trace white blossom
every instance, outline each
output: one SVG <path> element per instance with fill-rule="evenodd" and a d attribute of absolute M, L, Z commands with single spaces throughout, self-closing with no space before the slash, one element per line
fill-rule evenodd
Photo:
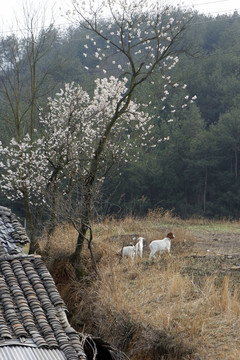
<path fill-rule="evenodd" d="M 127 78 L 120 80 L 112 76 L 110 78 L 96 79 L 95 88 L 92 98 L 80 85 L 66 84 L 64 89 L 59 90 L 54 99 L 49 98 L 48 102 L 49 112 L 40 112 L 40 120 L 44 135 L 36 141 L 31 141 L 28 133 L 20 143 L 13 138 L 8 147 L 4 147 L 0 143 L 0 168 L 2 169 L 1 188 L 11 199 L 22 198 L 26 190 L 34 203 L 42 204 L 46 202 L 45 192 L 52 175 L 56 173 L 55 183 L 60 187 L 62 179 L 71 179 L 72 184 L 77 179 L 86 176 L 93 156 L 99 140 L 104 134 L 120 101 L 127 91 Z M 128 108 L 118 119 L 115 123 L 100 159 L 104 170 L 110 160 L 116 159 L 128 162 L 132 156 L 132 152 L 138 139 L 144 139 L 143 146 L 148 146 L 147 138 L 151 133 L 153 127 L 150 116 L 142 111 L 140 104 L 130 101 Z M 62 193 L 66 194 L 68 185 L 66 180 Z M 99 173 L 98 178 L 103 180 L 103 176 Z"/>

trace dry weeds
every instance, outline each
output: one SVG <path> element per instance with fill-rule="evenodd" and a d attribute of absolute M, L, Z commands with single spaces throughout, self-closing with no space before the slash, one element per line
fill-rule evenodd
<path fill-rule="evenodd" d="M 188 223 L 172 217 L 170 213 L 160 211 L 149 214 L 144 220 L 128 217 L 121 221 L 113 219 L 107 219 L 103 223 L 94 225 L 94 247 L 101 279 L 96 279 L 85 284 L 77 282 L 70 269 L 66 287 L 61 287 L 62 293 L 70 308 L 73 324 L 79 328 L 103 337 L 126 352 L 132 360 L 139 359 L 153 360 L 158 359 L 184 359 L 235 360 L 240 359 L 239 351 L 240 341 L 240 299 L 238 290 L 229 280 L 226 275 L 220 285 L 216 275 L 206 276 L 204 282 L 200 283 L 195 276 L 185 271 L 185 256 L 191 256 L 191 243 L 196 240 L 189 229 Z M 165 254 L 153 261 L 148 260 L 149 251 L 148 246 L 145 247 L 142 261 L 121 259 L 116 255 L 123 244 L 130 242 L 133 236 L 143 236 L 148 244 L 151 240 L 164 237 L 170 229 L 176 236 L 172 248 L 171 256 Z M 56 264 L 56 259 L 63 259 L 73 251 L 77 234 L 69 225 L 58 229 L 52 238 L 48 247 L 48 252 L 51 259 L 50 264 Z M 192 224 L 202 224 L 202 220 L 195 219 Z M 86 248 L 83 254 L 85 258 L 90 259 Z M 85 260 L 87 265 L 90 270 L 89 260 Z M 42 241 L 43 247 L 47 244 Z"/>

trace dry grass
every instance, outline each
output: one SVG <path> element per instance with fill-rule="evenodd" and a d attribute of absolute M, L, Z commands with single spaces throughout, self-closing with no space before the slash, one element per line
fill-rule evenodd
<path fill-rule="evenodd" d="M 131 322 L 136 323 L 148 324 L 153 329 L 160 329 L 176 340 L 175 344 L 184 339 L 184 347 L 193 349 L 203 359 L 227 359 L 230 352 L 236 352 L 239 346 L 240 336 L 236 337 L 240 329 L 239 313 L 240 307 L 238 292 L 232 293 L 226 277 L 221 287 L 217 288 L 213 278 L 206 278 L 205 286 L 201 289 L 195 285 L 193 280 L 181 274 L 181 265 L 178 260 L 168 258 L 166 269 L 158 263 L 150 266 L 146 269 L 143 264 L 135 263 L 121 264 L 117 266 L 111 266 L 106 272 L 106 268 L 100 270 L 104 275 L 98 286 L 98 300 L 104 309 L 113 309 L 118 313 L 128 312 Z"/>
<path fill-rule="evenodd" d="M 103 223 L 94 225 L 94 250 L 97 260 L 101 279 L 96 280 L 85 283 L 76 282 L 70 264 L 65 265 L 65 270 L 69 275 L 66 279 L 65 286 L 61 286 L 62 294 L 67 302 L 71 312 L 73 325 L 79 328 L 103 337 L 126 352 L 132 360 L 181 359 L 235 360 L 240 359 L 239 351 L 240 341 L 240 298 L 237 289 L 229 282 L 229 278 L 225 276 L 221 285 L 215 276 L 206 276 L 204 282 L 199 283 L 195 277 L 185 272 L 185 255 L 191 255 L 191 242 L 195 239 L 190 230 L 189 224 L 160 211 L 149 214 L 145 219 L 140 219 L 128 217 L 121 221 L 107 219 Z M 172 247 L 172 256 L 164 255 L 153 261 L 148 261 L 149 249 L 145 248 L 142 262 L 136 261 L 120 260 L 116 254 L 122 245 L 130 241 L 134 235 L 141 235 L 149 242 L 154 239 L 163 238 L 169 230 L 174 232 L 176 238 Z M 48 247 L 49 265 L 53 264 L 53 259 L 63 260 L 73 251 L 77 235 L 71 226 L 60 227 L 52 238 Z M 85 259 L 90 259 L 86 248 L 83 255 Z M 203 221 L 194 219 L 191 224 L 198 224 Z M 89 260 L 85 260 L 87 266 L 90 270 Z M 209 221 L 206 226 L 212 226 Z M 42 246 L 46 245 L 43 239 Z"/>

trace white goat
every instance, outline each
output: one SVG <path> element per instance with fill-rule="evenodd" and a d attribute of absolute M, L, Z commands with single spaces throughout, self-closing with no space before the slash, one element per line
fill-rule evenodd
<path fill-rule="evenodd" d="M 129 257 L 133 259 L 135 256 L 135 246 L 131 245 L 130 246 L 126 246 L 122 248 L 122 257 L 126 257 L 125 256 Z"/>
<path fill-rule="evenodd" d="M 142 259 L 143 247 L 144 245 L 143 244 L 144 238 L 142 237 L 140 237 L 136 240 L 138 240 L 137 244 L 135 246 L 135 252 L 136 256 L 140 256 L 141 260 Z"/>
<path fill-rule="evenodd" d="M 151 242 L 149 246 L 151 251 L 149 257 L 150 260 L 153 257 L 155 257 L 155 254 L 160 251 L 160 252 L 167 251 L 170 253 L 171 243 L 171 239 L 175 238 L 175 237 L 172 232 L 171 232 L 167 234 L 167 237 L 161 240 L 155 240 Z"/>

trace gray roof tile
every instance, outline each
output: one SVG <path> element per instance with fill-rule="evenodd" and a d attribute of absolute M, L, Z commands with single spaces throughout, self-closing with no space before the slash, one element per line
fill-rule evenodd
<path fill-rule="evenodd" d="M 9 357 L 9 359 L 40 359 L 73 360 L 86 359 L 80 339 L 78 334 L 69 324 L 66 317 L 66 307 L 57 289 L 53 279 L 41 257 L 37 255 L 26 255 L 18 244 L 24 244 L 29 241 L 25 231 L 11 210 L 0 206 L 0 358 L 5 358 L 1 354 L 5 348 L 6 354 L 16 352 L 15 356 Z M 33 351 L 32 355 L 26 355 L 26 346 Z M 45 352 L 39 352 L 35 349 L 46 349 Z"/>

